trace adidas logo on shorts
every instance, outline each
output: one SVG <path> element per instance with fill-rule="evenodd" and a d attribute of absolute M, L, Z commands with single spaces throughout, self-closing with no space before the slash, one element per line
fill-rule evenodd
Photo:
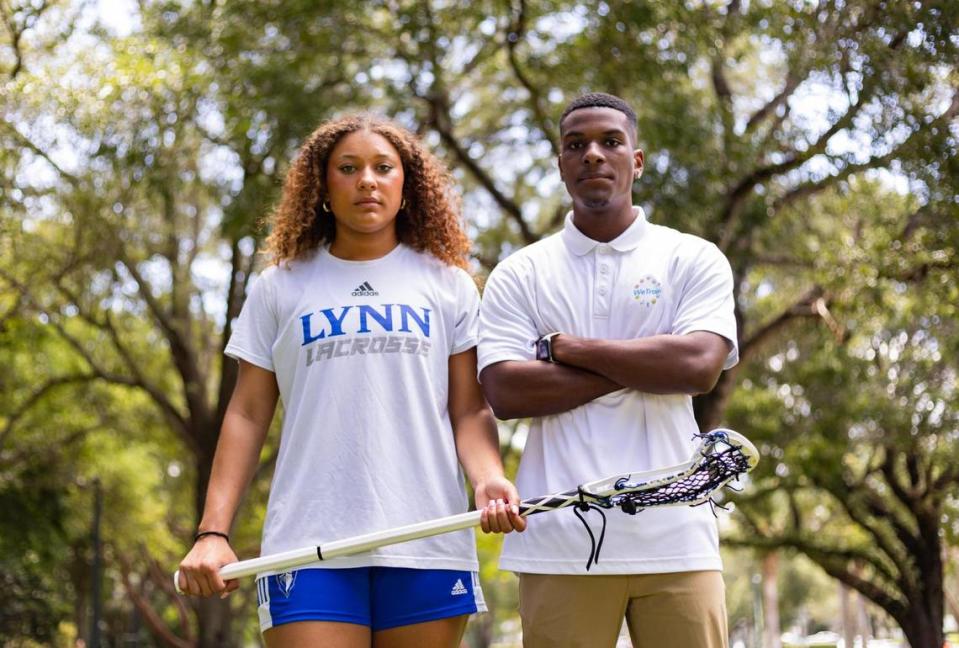
<path fill-rule="evenodd" d="M 461 579 L 457 579 L 456 583 L 452 587 L 450 594 L 454 596 L 468 594 L 468 590 L 464 585 Z"/>
<path fill-rule="evenodd" d="M 379 294 L 371 285 L 367 280 L 357 287 L 351 294 L 353 296 L 360 296 L 364 297 L 371 296 L 378 296 Z"/>

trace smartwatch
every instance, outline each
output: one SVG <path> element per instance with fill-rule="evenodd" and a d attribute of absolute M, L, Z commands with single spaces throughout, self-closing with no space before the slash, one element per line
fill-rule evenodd
<path fill-rule="evenodd" d="M 554 363 L 557 362 L 553 356 L 552 343 L 552 339 L 556 336 L 560 334 L 560 332 L 551 332 L 539 338 L 535 343 L 535 356 L 537 360 L 546 361 Z"/>

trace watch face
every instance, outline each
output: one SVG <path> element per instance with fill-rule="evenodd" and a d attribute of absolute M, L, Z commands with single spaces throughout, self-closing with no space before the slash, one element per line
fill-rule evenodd
<path fill-rule="evenodd" d="M 549 338 L 542 338 L 536 341 L 536 360 L 549 361 L 551 360 L 550 353 L 550 342 Z"/>

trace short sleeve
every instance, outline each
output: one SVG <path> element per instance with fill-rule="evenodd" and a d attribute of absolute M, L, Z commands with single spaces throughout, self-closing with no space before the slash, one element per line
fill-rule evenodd
<path fill-rule="evenodd" d="M 457 354 L 477 346 L 480 303 L 479 293 L 475 283 L 468 273 L 459 269 L 456 276 L 456 302 L 454 306 L 454 318 L 450 355 Z"/>
<path fill-rule="evenodd" d="M 680 335 L 698 331 L 707 331 L 715 333 L 729 340 L 732 346 L 724 364 L 724 369 L 729 369 L 738 362 L 738 343 L 737 328 L 734 309 L 733 278 L 731 267 L 722 252 L 714 245 L 710 243 L 692 260 L 685 279 L 673 324 L 672 333 Z"/>
<path fill-rule="evenodd" d="M 254 282 L 234 326 L 228 343 L 224 352 L 229 357 L 239 360 L 244 360 L 269 371 L 275 371 L 272 350 L 278 333 L 278 321 L 272 273 L 277 269 L 271 267 L 262 273 Z"/>
<path fill-rule="evenodd" d="M 528 310 L 532 302 L 524 293 L 522 281 L 516 271 L 516 263 L 495 267 L 488 280 L 483 295 L 480 311 L 480 337 L 478 351 L 478 371 L 498 362 L 510 360 L 526 361 L 534 359 L 533 344 L 539 336 L 536 326 Z"/>

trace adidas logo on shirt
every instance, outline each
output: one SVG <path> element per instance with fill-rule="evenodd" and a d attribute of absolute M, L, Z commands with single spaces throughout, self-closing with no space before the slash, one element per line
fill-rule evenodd
<path fill-rule="evenodd" d="M 461 579 L 457 579 L 456 583 L 454 585 L 451 590 L 450 594 L 454 596 L 468 594 L 468 590 L 464 585 Z"/>
<path fill-rule="evenodd" d="M 364 297 L 371 296 L 378 296 L 379 294 L 370 284 L 367 280 L 360 285 L 352 292 L 352 296 L 360 296 Z"/>

